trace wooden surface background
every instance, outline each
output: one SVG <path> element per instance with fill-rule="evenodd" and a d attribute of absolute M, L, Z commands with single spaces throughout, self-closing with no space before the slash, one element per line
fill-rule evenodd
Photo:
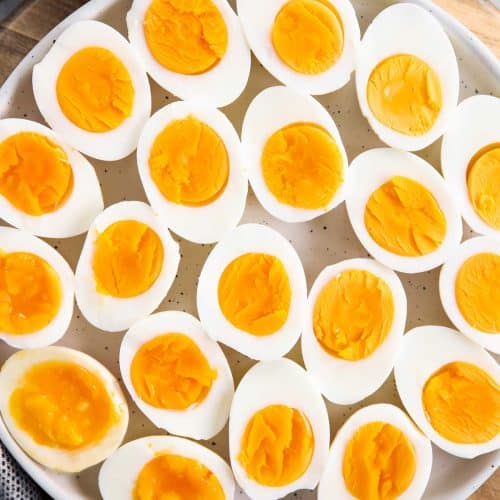
<path fill-rule="evenodd" d="M 0 25 L 0 85 L 22 58 L 36 43 L 39 39 L 55 25 L 78 7 L 85 3 L 85 0 L 29 0 L 22 7 Z M 490 3 L 483 0 L 435 0 L 436 3 L 452 14 L 476 34 L 500 59 L 500 11 Z M 472 496 L 470 500 L 500 500 L 500 470 Z"/>

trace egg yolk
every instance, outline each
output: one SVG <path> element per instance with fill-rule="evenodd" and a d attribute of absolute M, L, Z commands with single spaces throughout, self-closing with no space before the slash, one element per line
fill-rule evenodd
<path fill-rule="evenodd" d="M 309 422 L 306 416 L 298 410 L 284 405 L 272 405 L 264 408 L 255 413 L 247 424 L 241 442 L 241 447 L 238 459 L 250 478 L 263 485 L 273 487 L 286 485 L 300 478 L 308 468 L 312 458 L 314 449 L 314 436 Z"/>
<path fill-rule="evenodd" d="M 364 500 L 391 500 L 400 496 L 407 490 L 414 478 L 416 467 L 416 458 L 413 446 L 404 433 L 396 427 L 386 422 L 371 422 L 360 427 L 354 434 L 346 446 L 343 459 L 343 474 L 345 485 L 353 497 Z"/>
<path fill-rule="evenodd" d="M 223 16 L 212 0 L 152 0 L 146 12 L 144 19 L 144 33 L 147 45 L 154 59 L 165 68 L 173 72 L 188 75 L 194 75 L 203 73 L 215 67 L 225 55 L 228 47 L 228 32 Z"/>
<path fill-rule="evenodd" d="M 343 160 L 336 143 L 329 133 L 321 127 L 312 123 L 296 123 L 278 130 L 267 141 L 264 147 L 261 160 L 263 177 L 268 188 L 275 197 L 282 203 L 295 207 L 309 209 L 317 209 L 325 207 L 331 200 L 337 191 L 342 181 L 342 172 Z"/>
<path fill-rule="evenodd" d="M 155 139 L 149 155 L 149 165 L 151 176 L 157 187 L 166 199 L 174 203 L 191 206 L 197 206 L 209 204 L 219 197 L 226 187 L 229 176 L 229 161 L 224 142 L 213 129 L 192 116 L 183 119 L 174 121 L 167 125 Z"/>
<path fill-rule="evenodd" d="M 386 282 L 368 271 L 354 269 L 343 271 L 327 283 L 318 295 L 313 312 L 313 326 L 314 334 L 324 350 L 336 357 L 350 361 L 354 361 L 366 358 L 371 354 L 382 344 L 391 328 L 394 315 L 394 303 L 392 293 Z"/>
<path fill-rule="evenodd" d="M 23 252 L 4 253 L 0 252 L 0 331 L 12 334 L 27 334 L 36 332 L 44 328 L 54 319 L 58 312 L 62 301 L 62 291 L 59 277 L 53 267 L 42 258 L 34 254 Z"/>
<path fill-rule="evenodd" d="M 159 454 L 143 466 L 136 479 L 133 496 L 135 500 L 179 500 L 183 499 L 190 500 L 226 500 L 225 494 L 219 481 L 215 474 L 202 463 L 194 459 L 183 456 L 165 453 Z"/>
<path fill-rule="evenodd" d="M 433 68 L 421 59 L 413 55 L 405 54 L 391 56 L 379 63 L 371 73 L 367 83 L 367 99 L 369 107 L 378 121 L 397 132 L 410 136 L 420 136 L 428 132 L 433 126 L 442 108 L 442 100 L 440 80 Z"/>
<path fill-rule="evenodd" d="M 131 379 L 135 390 L 141 399 L 154 407 L 171 410 L 184 410 L 194 404 L 202 402 L 210 390 L 213 382 L 217 376 L 217 371 L 211 368 L 207 359 L 196 343 L 189 336 L 179 333 L 168 333 L 157 337 L 143 344 L 134 356 L 130 369 Z"/>
<path fill-rule="evenodd" d="M 117 128 L 131 115 L 134 101 L 134 88 L 129 72 L 121 60 L 109 50 L 99 47 L 88 47 L 78 51 L 69 58 L 62 68 L 57 79 L 56 90 L 59 106 L 66 117 L 78 127 L 84 130 L 97 133 L 106 132 Z"/>
<path fill-rule="evenodd" d="M 101 440 L 116 421 L 116 415 L 112 401 L 103 383 L 98 376 L 78 364 L 60 361 L 45 361 L 32 366 L 24 375 L 19 385 L 10 396 L 9 404 L 10 412 L 19 427 L 31 436 L 34 441 L 41 445 L 66 450 L 77 450 Z"/>
<path fill-rule="evenodd" d="M 248 253 L 240 256 L 233 260 L 225 269 L 220 278 L 218 286 L 218 297 L 220 308 L 226 319 L 236 327 L 252 335 L 261 336 L 273 334 L 284 325 L 288 317 L 292 294 L 287 273 L 281 261 L 275 256 L 259 253 Z"/>
<path fill-rule="evenodd" d="M 107 227 L 96 239 L 94 254 L 92 263 L 97 292 L 119 298 L 127 298 L 139 295 L 150 289 L 157 279 L 163 266 L 164 252 L 163 245 L 157 233 L 144 223 L 133 220 L 123 220 L 114 223 Z"/>
<path fill-rule="evenodd" d="M 372 239 L 380 246 L 388 251 L 401 256 L 415 257 L 428 254 L 436 250 L 442 243 L 446 235 L 446 219 L 439 205 L 430 191 L 422 185 L 408 178 L 395 176 L 372 193 L 365 207 L 364 220 L 365 226 Z"/>
<path fill-rule="evenodd" d="M 448 440 L 462 444 L 473 444 L 487 442 L 496 437 L 500 431 L 500 387 L 490 375 L 480 368 L 472 364 L 464 362 L 452 362 L 443 366 L 432 375 L 425 383 L 422 394 L 422 401 L 427 419 L 438 434 Z"/>
<path fill-rule="evenodd" d="M 475 154 L 469 163 L 467 174 L 467 185 L 469 197 L 476 212 L 485 223 L 496 229 L 500 229 L 500 143 L 494 143 L 483 148 Z"/>
<path fill-rule="evenodd" d="M 272 28 L 271 37 L 274 49 L 283 63 L 298 73 L 314 75 L 326 71 L 336 63 L 342 54 L 344 43 L 343 25 L 340 16 L 332 4 L 326 0 L 291 0 L 285 4 L 277 14 Z"/>

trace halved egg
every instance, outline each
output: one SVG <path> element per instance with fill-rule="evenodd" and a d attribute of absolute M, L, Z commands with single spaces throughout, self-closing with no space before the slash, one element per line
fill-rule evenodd
<path fill-rule="evenodd" d="M 329 113 L 314 98 L 283 86 L 276 86 L 265 89 L 254 98 L 246 112 L 242 128 L 242 144 L 245 163 L 253 190 L 260 202 L 269 213 L 286 222 L 302 222 L 318 217 L 339 205 L 344 199 L 344 181 L 348 162 L 345 150 L 338 130 Z"/>
<path fill-rule="evenodd" d="M 307 291 L 304 271 L 299 257 L 292 245 L 277 231 L 259 224 L 244 224 L 228 233 L 215 247 L 209 255 L 200 274 L 197 292 L 197 308 L 203 326 L 213 339 L 227 345 L 253 359 L 262 360 L 276 359 L 286 354 L 296 343 L 301 332 L 306 313 Z"/>
<path fill-rule="evenodd" d="M 151 107 L 151 97 L 148 79 L 139 58 L 122 35 L 107 24 L 92 20 L 75 22 L 61 34 L 45 56 L 33 69 L 33 92 L 39 110 L 51 128 L 64 137 L 67 143 L 83 153 L 95 158 L 109 161 L 124 158 L 135 150 L 141 130 L 150 115 Z"/>
<path fill-rule="evenodd" d="M 89 230 L 76 269 L 76 299 L 81 312 L 90 323 L 103 330 L 113 332 L 125 330 L 154 311 L 165 297 L 175 278 L 180 258 L 178 244 L 172 239 L 164 221 L 145 203 L 134 201 L 125 201 L 107 207 L 95 220 Z"/>
<path fill-rule="evenodd" d="M 407 273 L 414 273 L 426 271 L 441 265 L 457 248 L 462 236 L 462 223 L 457 207 L 443 179 L 435 169 L 424 160 L 408 152 L 387 148 L 377 148 L 362 153 L 353 160 L 348 170 L 346 205 L 351 224 L 360 242 L 371 255 L 383 264 L 395 270 Z"/>
<path fill-rule="evenodd" d="M 306 368 L 325 397 L 335 404 L 350 404 L 360 401 L 374 392 L 382 385 L 392 370 L 405 327 L 407 308 L 406 294 L 396 273 L 371 259 L 349 259 L 324 268 L 317 277 L 311 289 L 308 300 L 308 314 L 305 328 L 301 337 L 302 353 Z"/>
<path fill-rule="evenodd" d="M 7 428 L 20 447 L 33 459 L 43 465 L 61 472 L 78 472 L 102 461 L 117 449 L 125 434 L 128 423 L 128 408 L 118 382 L 104 366 L 88 355 L 72 349 L 56 346 L 17 352 L 4 363 L 0 371 L 0 412 Z"/>
<path fill-rule="evenodd" d="M 283 358 L 277 360 L 257 363 L 243 377 L 236 390 L 231 409 L 229 424 L 229 443 L 231 463 L 236 480 L 250 498 L 257 500 L 271 500 L 280 498 L 300 489 L 314 489 L 317 485 L 327 460 L 330 435 L 329 422 L 325 404 L 320 393 L 303 368 L 289 359 Z"/>
<path fill-rule="evenodd" d="M 171 229 L 183 238 L 198 243 L 212 243 L 218 241 L 225 232 L 236 227 L 244 211 L 248 187 L 247 177 L 243 170 L 239 137 L 232 124 L 222 112 L 205 104 L 179 101 L 168 105 L 156 112 L 146 124 L 141 134 L 137 151 L 139 173 L 148 199 L 157 212 L 164 216 Z"/>
<path fill-rule="evenodd" d="M 464 458 L 472 458 L 500 448 L 500 369 L 496 361 L 479 346 L 456 331 L 442 326 L 425 326 L 416 328 L 405 334 L 395 367 L 395 376 L 397 389 L 404 406 L 417 425 L 436 445 L 452 455 Z"/>
<path fill-rule="evenodd" d="M 121 343 L 119 359 L 122 378 L 132 398 L 142 412 L 158 427 L 170 433 L 198 439 L 209 439 L 219 432 L 227 422 L 234 391 L 233 379 L 227 360 L 219 345 L 206 334 L 198 320 L 189 314 L 178 311 L 167 311 L 154 314 L 136 323 L 128 330 Z"/>
<path fill-rule="evenodd" d="M 226 0 L 134 0 L 126 18 L 130 42 L 143 62 L 149 75 L 162 87 L 182 99 L 218 107 L 226 106 L 238 98 L 245 88 L 249 77 L 251 61 L 249 48 L 246 41 L 238 18 Z"/>
<path fill-rule="evenodd" d="M 409 151 L 419 150 L 431 144 L 441 136 L 448 125 L 457 104 L 459 89 L 459 77 L 457 61 L 453 48 L 443 28 L 433 16 L 421 7 L 407 3 L 388 6 L 374 18 L 364 34 L 358 54 L 356 69 L 356 85 L 359 104 L 363 114 L 378 137 L 389 146 Z"/>

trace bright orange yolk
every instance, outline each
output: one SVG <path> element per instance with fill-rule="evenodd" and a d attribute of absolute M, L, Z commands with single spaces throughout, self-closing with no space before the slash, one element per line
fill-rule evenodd
<path fill-rule="evenodd" d="M 26 372 L 21 381 L 10 397 L 9 405 L 11 414 L 18 426 L 32 437 L 38 444 L 66 450 L 76 450 L 100 441 L 117 419 L 112 400 L 99 377 L 85 368 L 74 363 L 59 361 L 47 361 L 35 365 Z"/>
<path fill-rule="evenodd" d="M 98 47 L 88 47 L 78 51 L 67 60 L 59 74 L 56 86 L 57 98 L 62 111 L 67 118 L 78 127 L 87 131 L 97 133 L 110 131 L 118 127 L 131 115 L 134 101 L 134 89 L 130 75 L 124 64 L 117 56 L 107 49 Z"/>
<path fill-rule="evenodd" d="M 168 70 L 185 75 L 194 75 L 206 72 L 218 64 L 225 54 L 228 46 L 228 31 L 222 14 L 211 0 L 152 0 L 146 12 L 144 19 L 144 34 L 149 50 L 157 62 Z"/>
<path fill-rule="evenodd" d="M 250 478 L 263 485 L 273 487 L 286 485 L 300 478 L 308 468 L 311 461 L 314 449 L 314 436 L 309 422 L 306 416 L 299 410 L 282 405 L 272 405 L 264 408 L 255 413 L 247 424 L 241 442 L 241 447 L 238 459 Z"/>
<path fill-rule="evenodd" d="M 261 160 L 263 177 L 269 190 L 280 202 L 296 207 L 308 209 L 317 209 L 325 207 L 331 200 L 337 191 L 342 181 L 342 157 L 335 141 L 326 130 L 312 123 L 295 123 L 277 131 L 268 139 L 264 147 Z"/>
<path fill-rule="evenodd" d="M 54 319 L 58 312 L 62 301 L 62 291 L 59 277 L 51 265 L 37 255 L 23 252 L 5 253 L 0 253 L 0 331 L 12 334 L 27 334 L 36 332 L 44 328 Z"/>
<path fill-rule="evenodd" d="M 318 74 L 327 70 L 335 64 L 342 54 L 344 43 L 343 25 L 339 14 L 330 2 L 326 0 L 291 0 L 285 4 L 277 14 L 272 28 L 271 37 L 274 49 L 282 62 L 298 73 L 307 74 Z"/>
<path fill-rule="evenodd" d="M 457 443 L 465 444 L 484 443 L 496 437 L 500 431 L 500 387 L 490 375 L 477 366 L 464 362 L 453 362 L 443 366 L 428 379 L 423 389 L 422 396 L 422 401 L 427 419 L 435 430 L 444 438 Z"/>
<path fill-rule="evenodd" d="M 346 487 L 355 498 L 366 500 L 392 500 L 404 493 L 410 485 L 414 477 L 416 468 L 416 455 L 412 444 L 401 430 L 390 424 L 383 422 L 371 422 L 360 427 L 351 438 L 346 447 L 343 460 L 343 476 Z"/>
<path fill-rule="evenodd" d="M 273 334 L 283 326 L 287 319 L 291 301 L 291 290 L 288 275 L 281 261 L 272 255 L 257 253 L 248 253 L 240 256 L 233 260 L 225 269 L 220 278 L 218 288 L 218 298 L 220 307 L 226 319 L 236 327 L 250 334 L 261 336 Z"/>
<path fill-rule="evenodd" d="M 163 245 L 157 233 L 144 223 L 133 220 L 122 220 L 114 223 L 107 227 L 96 239 L 93 260 L 93 268 L 97 292 L 119 298 L 127 298 L 137 296 L 149 290 L 159 276 L 163 265 L 164 253 Z"/>
<path fill-rule="evenodd" d="M 215 474 L 202 463 L 194 459 L 182 456 L 170 454 L 160 454 L 144 465 L 136 479 L 133 496 L 135 500 L 226 500 L 221 484 Z"/>
<path fill-rule="evenodd" d="M 420 256 L 428 254 L 436 250 L 444 240 L 446 233 L 446 219 L 439 205 L 431 192 L 424 186 L 408 178 L 395 176 L 372 193 L 365 207 L 364 220 L 367 231 L 375 242 L 387 251 L 403 256 Z"/>
<path fill-rule="evenodd" d="M 174 121 L 167 125 L 156 138 L 150 152 L 149 159 L 149 167 L 152 178 L 159 190 L 167 200 L 179 204 L 191 206 L 205 205 L 212 202 L 220 196 L 226 187 L 229 175 L 229 161 L 224 142 L 213 129 L 192 116 L 183 119 Z"/>
<path fill-rule="evenodd" d="M 386 337 L 392 325 L 394 314 L 394 303 L 392 293 L 386 282 L 368 271 L 352 269 L 342 272 L 325 285 L 318 296 L 313 310 L 313 324 L 314 334 L 323 348 L 333 356 L 347 360 L 354 361 L 366 358 L 378 348 Z"/>
<path fill-rule="evenodd" d="M 378 121 L 397 132 L 410 136 L 419 136 L 428 132 L 433 126 L 442 108 L 442 100 L 440 80 L 433 68 L 421 59 L 413 55 L 405 54 L 400 54 L 389 57 L 378 64 L 371 73 L 367 83 L 367 99 L 369 107 Z"/>

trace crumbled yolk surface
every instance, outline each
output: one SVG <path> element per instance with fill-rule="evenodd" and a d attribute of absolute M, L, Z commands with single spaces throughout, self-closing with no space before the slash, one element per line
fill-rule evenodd
<path fill-rule="evenodd" d="M 179 333 L 168 333 L 154 338 L 142 345 L 133 358 L 130 370 L 132 383 L 140 398 L 147 403 L 158 408 L 173 410 L 184 410 L 194 404 L 202 402 L 210 390 L 213 382 L 217 376 L 217 371 L 211 368 L 207 359 L 196 343 L 189 336 Z"/>
<path fill-rule="evenodd" d="M 422 394 L 422 401 L 427 419 L 435 430 L 444 438 L 457 443 L 467 444 L 476 443 L 484 443 L 496 437 L 500 431 L 500 387 L 491 376 L 478 366 L 465 362 L 452 362 L 443 366 L 428 378 L 424 386 Z"/>
<path fill-rule="evenodd" d="M 342 181 L 343 160 L 336 143 L 329 133 L 321 127 L 312 123 L 296 123 L 287 126 L 275 132 L 267 141 L 263 149 L 261 161 L 263 177 L 268 188 L 275 197 L 282 203 L 300 208 L 311 209 L 317 209 L 325 207 L 331 200 L 337 191 Z"/>
<path fill-rule="evenodd" d="M 433 68 L 421 59 L 413 55 L 405 54 L 391 56 L 379 63 L 372 71 L 367 83 L 367 99 L 369 107 L 378 121 L 397 132 L 410 136 L 419 136 L 428 132 L 433 126 L 442 108 L 442 98 L 439 78 Z"/>
<path fill-rule="evenodd" d="M 67 60 L 59 74 L 56 86 L 57 98 L 62 111 L 67 118 L 78 127 L 87 131 L 96 133 L 107 132 L 118 127 L 131 115 L 134 101 L 134 89 L 129 72 L 121 60 L 109 50 L 99 47 L 88 47 L 78 51 Z"/>
<path fill-rule="evenodd" d="M 92 263 L 97 292 L 119 298 L 134 297 L 147 291 L 154 284 L 160 273 L 163 265 L 164 253 L 163 245 L 160 238 L 154 230 L 144 223 L 133 220 L 122 220 L 114 223 L 107 227 L 96 239 L 94 254 Z"/>
<path fill-rule="evenodd" d="M 156 137 L 149 155 L 149 165 L 151 176 L 156 185 L 165 198 L 174 203 L 191 206 L 199 206 L 209 204 L 219 197 L 226 187 L 229 176 L 229 158 L 223 141 L 213 129 L 193 116 L 173 121 Z"/>
<path fill-rule="evenodd" d="M 323 348 L 333 356 L 347 360 L 354 361 L 366 358 L 376 350 L 385 339 L 392 325 L 394 314 L 394 302 L 391 290 L 384 280 L 367 271 L 353 269 L 342 272 L 326 284 L 317 297 L 313 313 L 313 329 L 316 337 Z"/>
<path fill-rule="evenodd" d="M 238 459 L 250 478 L 263 485 L 273 487 L 286 485 L 300 478 L 308 468 L 311 461 L 314 449 L 314 436 L 309 422 L 306 416 L 298 410 L 284 405 L 272 405 L 264 408 L 255 413 L 247 424 L 241 442 L 241 447 Z"/>
<path fill-rule="evenodd" d="M 467 185 L 469 197 L 476 212 L 482 220 L 495 229 L 500 229 L 500 143 L 494 143 L 483 148 L 475 154 L 469 163 L 467 174 Z"/>
<path fill-rule="evenodd" d="M 27 334 L 36 332 L 44 328 L 54 319 L 58 312 L 62 301 L 62 290 L 59 277 L 53 267 L 42 258 L 34 254 L 22 252 L 4 253 L 0 252 L 0 331 L 12 334 Z"/>
<path fill-rule="evenodd" d="M 291 301 L 291 290 L 288 275 L 281 261 L 276 257 L 271 255 L 258 253 L 248 253 L 240 256 L 233 260 L 225 269 L 220 278 L 218 286 L 218 298 L 220 307 L 226 319 L 236 327 L 248 333 L 258 336 L 273 334 L 283 326 L 287 319 Z"/>
<path fill-rule="evenodd" d="M 336 63 L 342 54 L 344 43 L 343 25 L 340 16 L 332 4 L 326 0 L 291 0 L 284 5 L 276 16 L 272 29 L 271 38 L 274 49 L 282 62 L 298 73 L 315 75 L 326 71 Z"/>
<path fill-rule="evenodd" d="M 133 495 L 134 500 L 226 500 L 222 487 L 216 475 L 202 463 L 194 459 L 178 455 L 164 453 L 159 454 L 143 466 L 136 480 Z"/>
<path fill-rule="evenodd" d="M 99 441 L 116 421 L 116 415 L 112 401 L 103 383 L 98 376 L 78 364 L 60 361 L 47 361 L 35 365 L 26 372 L 19 385 L 10 396 L 9 405 L 11 414 L 18 426 L 30 435 L 35 442 L 42 445 L 67 450 L 76 450 Z"/>
<path fill-rule="evenodd" d="M 436 250 L 444 240 L 446 233 L 446 219 L 438 203 L 431 192 L 424 186 L 408 178 L 397 176 L 385 183 L 372 193 L 365 207 L 364 220 L 367 231 L 375 242 L 387 251 L 403 256 L 420 256 L 428 254 Z"/>
<path fill-rule="evenodd" d="M 404 493 L 410 485 L 414 477 L 416 468 L 416 456 L 413 446 L 404 433 L 396 427 L 386 422 L 371 422 L 360 427 L 354 434 L 346 446 L 343 461 L 343 476 L 346 487 L 355 498 L 366 500 L 392 500 Z"/>
<path fill-rule="evenodd" d="M 152 0 L 146 12 L 144 19 L 144 33 L 147 45 L 152 55 L 158 63 L 167 69 L 174 72 L 187 75 L 196 75 L 208 71 L 218 64 L 225 54 L 228 46 L 228 31 L 222 14 L 211 0 Z"/>

